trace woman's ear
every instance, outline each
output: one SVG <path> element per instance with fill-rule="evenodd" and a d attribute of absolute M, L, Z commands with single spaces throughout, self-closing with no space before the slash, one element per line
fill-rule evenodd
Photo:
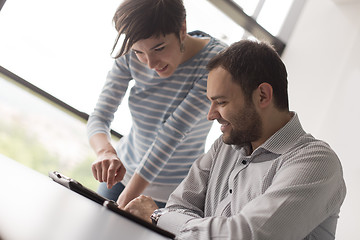
<path fill-rule="evenodd" d="M 184 41 L 187 34 L 187 30 L 186 21 L 185 19 L 180 30 L 180 39 L 182 43 Z"/>
<path fill-rule="evenodd" d="M 264 108 L 268 106 L 272 101 L 273 97 L 273 90 L 272 86 L 268 83 L 264 82 L 259 85 L 256 91 L 257 92 L 257 96 L 259 107 Z"/>

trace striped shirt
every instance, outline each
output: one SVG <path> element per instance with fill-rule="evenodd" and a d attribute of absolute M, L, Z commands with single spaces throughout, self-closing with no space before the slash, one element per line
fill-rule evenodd
<path fill-rule="evenodd" d="M 205 154 L 194 163 L 188 175 L 170 197 L 166 207 L 170 210 L 161 216 L 158 223 L 159 226 L 175 233 L 179 239 L 242 239 L 267 240 L 334 239 L 339 211 L 345 197 L 346 191 L 341 165 L 337 156 L 327 144 L 304 132 L 296 114 L 288 123 L 254 151 L 250 154 L 250 146 L 239 147 L 224 144 L 221 138 L 217 139 L 207 154 Z"/>
<path fill-rule="evenodd" d="M 209 43 L 192 58 L 179 65 L 173 75 L 167 78 L 162 78 L 154 71 L 138 60 L 135 54 L 131 52 L 117 59 L 108 75 L 107 80 L 94 110 L 88 121 L 88 138 L 97 133 L 104 133 L 109 134 L 109 129 L 115 113 L 128 87 L 129 81 L 135 80 L 134 85 L 131 89 L 128 102 L 132 120 L 132 126 L 128 136 L 123 137 L 116 148 L 119 157 L 127 171 L 123 181 L 125 185 L 135 172 L 151 183 L 143 194 L 148 195 L 159 201 L 166 201 L 169 195 L 184 178 L 192 164 L 204 151 L 206 138 L 212 124 L 206 118 L 210 104 L 206 97 L 207 72 L 206 65 L 210 59 L 227 46 L 225 44 L 206 34 L 197 31 L 195 36 L 211 38 Z"/>

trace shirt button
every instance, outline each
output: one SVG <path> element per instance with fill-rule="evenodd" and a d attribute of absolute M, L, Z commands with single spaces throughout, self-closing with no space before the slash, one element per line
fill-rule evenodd
<path fill-rule="evenodd" d="M 246 165 L 248 163 L 246 162 L 248 161 L 244 160 L 243 159 L 242 164 Z"/>
<path fill-rule="evenodd" d="M 232 194 L 232 189 L 229 190 L 230 194 Z"/>

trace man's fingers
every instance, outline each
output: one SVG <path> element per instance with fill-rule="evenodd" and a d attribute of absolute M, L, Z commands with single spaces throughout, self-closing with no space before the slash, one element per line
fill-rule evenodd
<path fill-rule="evenodd" d="M 133 214 L 145 220 L 146 221 L 151 222 L 150 217 L 154 210 L 158 208 L 156 204 L 151 197 L 141 195 L 131 201 L 123 208 L 124 210 Z"/>

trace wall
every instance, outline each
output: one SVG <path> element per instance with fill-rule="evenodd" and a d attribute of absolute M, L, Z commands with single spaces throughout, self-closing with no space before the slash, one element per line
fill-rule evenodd
<path fill-rule="evenodd" d="M 342 161 L 345 179 L 347 186 L 347 195 L 341 210 L 337 231 L 336 239 L 353 239 L 358 233 L 360 209 L 359 205 L 360 197 L 359 185 L 360 181 L 360 160 L 356 150 L 359 146 L 360 126 L 360 107 L 356 104 L 360 102 L 357 97 L 360 86 L 360 0 L 346 1 L 317 0 L 307 2 L 285 50 L 283 58 L 289 72 L 289 87 L 290 107 L 298 113 L 305 130 L 315 136 L 328 142 L 337 153 Z"/>

